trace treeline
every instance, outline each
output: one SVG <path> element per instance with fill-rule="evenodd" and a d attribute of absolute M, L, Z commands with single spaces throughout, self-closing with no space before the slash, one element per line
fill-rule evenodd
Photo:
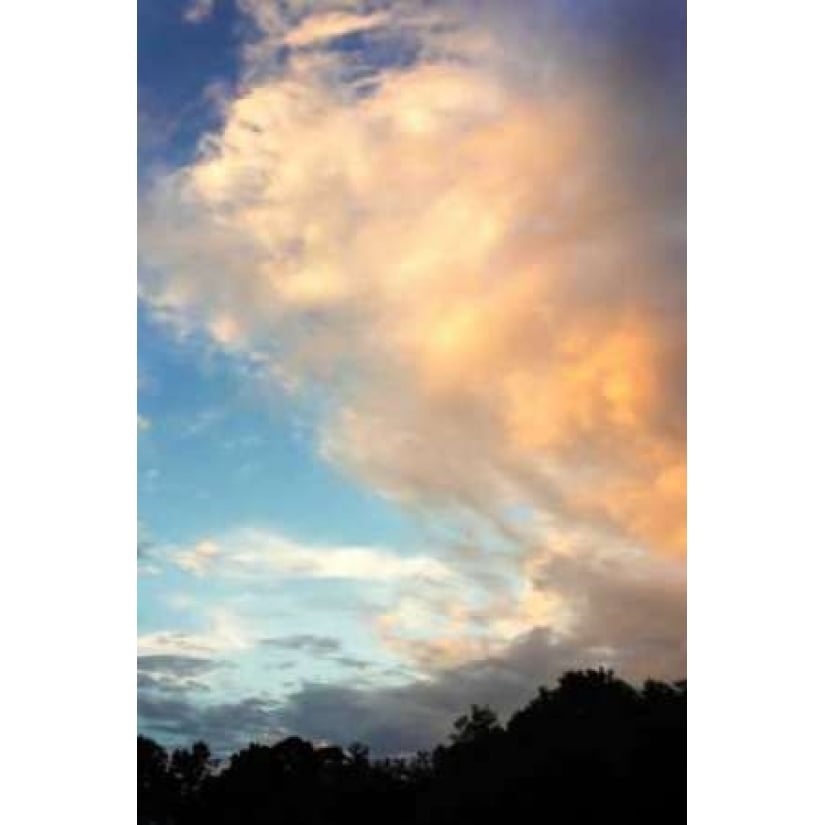
<path fill-rule="evenodd" d="M 456 721 L 449 743 L 407 759 L 371 759 L 366 746 L 318 747 L 295 736 L 270 746 L 251 744 L 218 767 L 204 743 L 169 753 L 149 738 L 138 736 L 138 825 L 346 825 L 353 822 L 362 825 L 530 825 L 534 822 L 585 823 L 672 823 L 686 820 L 686 683 L 647 682 L 639 690 L 602 669 L 565 673 L 554 689 L 540 688 L 537 696 L 503 726 L 490 708 L 476 706 Z"/>

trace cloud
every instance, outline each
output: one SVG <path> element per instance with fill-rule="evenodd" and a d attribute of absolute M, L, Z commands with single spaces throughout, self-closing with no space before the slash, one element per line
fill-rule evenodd
<path fill-rule="evenodd" d="M 258 742 L 273 742 L 283 737 L 286 733 L 278 724 L 275 714 L 276 708 L 272 701 L 263 697 L 250 697 L 239 701 L 219 703 L 204 706 L 185 698 L 138 695 L 138 713 L 142 729 L 158 736 L 162 740 L 188 744 L 198 740 L 206 741 L 216 754 L 225 756 L 253 741 Z"/>
<path fill-rule="evenodd" d="M 346 582 L 347 610 L 356 621 L 364 622 L 366 632 L 384 646 L 386 652 L 423 673 L 494 655 L 515 637 L 538 625 L 552 625 L 557 632 L 564 632 L 582 602 L 563 587 L 547 588 L 541 579 L 547 572 L 539 563 L 553 556 L 542 535 L 534 536 L 535 549 L 529 551 L 517 543 L 505 546 L 498 560 L 482 556 L 483 571 L 478 570 L 479 554 L 465 554 L 444 540 L 432 546 L 433 556 L 404 554 L 378 548 L 337 547 L 298 544 L 274 532 L 248 528 L 237 529 L 214 539 L 205 539 L 183 548 L 167 548 L 163 554 L 182 570 L 225 585 L 235 583 L 263 592 L 285 579 L 297 579 L 321 589 L 305 590 L 305 599 L 319 598 L 318 610 L 328 609 L 329 594 L 323 583 Z M 251 646 L 251 633 L 243 630 L 239 619 L 218 614 L 209 632 L 197 634 L 153 634 L 142 642 L 162 651 L 199 652 Z M 315 656 L 339 651 L 340 643 L 332 637 L 303 633 L 262 639 L 259 643 L 272 648 L 312 650 Z M 521 531 L 512 538 L 517 542 L 529 540 Z"/>
<path fill-rule="evenodd" d="M 225 662 L 214 659 L 180 655 L 139 655 L 137 661 L 138 690 L 152 690 L 164 693 L 187 694 L 192 691 L 208 691 L 210 687 L 199 678 L 205 676 L 214 670 L 226 666 Z"/>
<path fill-rule="evenodd" d="M 202 674 L 221 665 L 214 660 L 189 656 L 171 655 L 144 655 L 138 657 L 137 663 L 139 672 L 161 673 L 175 676 L 179 678 L 186 678 Z"/>
<path fill-rule="evenodd" d="M 603 662 L 637 679 L 648 675 L 663 678 L 673 678 L 686 672 L 686 580 L 684 566 L 672 561 L 656 561 L 644 565 L 627 560 L 592 557 L 585 560 L 559 555 L 543 561 L 533 561 L 537 589 L 563 594 L 573 617 L 567 636 L 579 649 L 596 651 Z"/>
<path fill-rule="evenodd" d="M 226 414 L 226 410 L 218 408 L 210 408 L 201 410 L 188 419 L 181 423 L 180 430 L 180 434 L 185 438 L 199 437 L 211 430 L 219 423 Z"/>
<path fill-rule="evenodd" d="M 243 651 L 254 645 L 244 624 L 235 614 L 224 608 L 218 607 L 208 611 L 208 628 L 205 632 L 197 633 L 177 631 L 157 631 L 138 635 L 138 650 L 139 656 L 165 657 L 166 661 L 176 657 L 187 659 L 194 657 L 208 657 L 217 653 L 231 651 Z"/>
<path fill-rule="evenodd" d="M 331 637 L 327 637 L 308 634 L 297 634 L 293 636 L 265 638 L 260 640 L 259 644 L 272 648 L 294 651 L 299 651 L 316 656 L 323 656 L 339 652 L 342 646 L 340 641 Z"/>
<path fill-rule="evenodd" d="M 440 671 L 430 678 L 407 681 L 397 687 L 308 683 L 280 701 L 256 696 L 242 702 L 207 706 L 190 701 L 143 701 L 141 717 L 161 730 L 189 741 L 206 736 L 222 752 L 251 740 L 270 741 L 294 733 L 315 740 L 346 744 L 355 740 L 367 742 L 377 754 L 408 754 L 445 740 L 453 721 L 473 703 L 491 705 L 504 719 L 533 696 L 540 685 L 552 685 L 564 671 L 579 667 L 606 665 L 614 667 L 619 675 L 638 681 L 648 677 L 675 678 L 685 675 L 683 652 L 679 648 L 683 618 L 668 611 L 660 616 L 660 627 L 649 627 L 651 614 L 645 610 L 645 601 L 658 598 L 667 601 L 652 582 L 610 586 L 607 571 L 593 572 L 594 577 L 605 574 L 598 597 L 606 599 L 606 607 L 597 618 L 591 618 L 578 636 L 565 638 L 546 628 L 535 628 L 515 639 L 497 654 Z M 614 619 L 628 609 L 628 618 L 615 626 Z M 585 582 L 576 586 L 588 590 Z"/>
<path fill-rule="evenodd" d="M 686 585 L 684 564 L 681 559 L 649 557 L 642 553 L 601 549 L 598 535 L 579 534 L 574 542 L 566 531 L 562 531 L 563 540 L 538 540 L 524 551 L 512 576 L 502 584 L 495 580 L 481 587 L 471 568 L 456 575 L 455 586 L 440 591 L 423 589 L 406 591 L 373 621 L 384 644 L 420 672 L 430 674 L 471 662 L 494 658 L 534 628 L 546 628 L 558 642 L 589 660 L 594 656 L 632 676 L 683 674 L 685 667 Z"/>
<path fill-rule="evenodd" d="M 598 65 L 581 74 L 561 45 L 554 51 L 557 73 L 526 86 L 505 43 L 497 43 L 485 61 L 443 59 L 438 53 L 405 67 L 373 68 L 368 95 L 352 90 L 328 64 L 342 68 L 365 54 L 326 52 L 323 65 L 296 55 L 283 69 L 253 83 L 228 104 L 223 131 L 207 140 L 197 161 L 160 181 L 142 209 L 141 249 L 158 277 L 145 290 L 151 304 L 205 329 L 218 342 L 262 354 L 302 385 L 320 384 L 329 398 L 322 436 L 324 454 L 387 495 L 415 504 L 464 506 L 490 514 L 515 501 L 575 522 L 597 522 L 655 552 L 679 554 L 684 550 L 683 148 L 670 126 L 675 113 L 659 99 L 633 93 L 633 83 L 597 85 Z M 290 32 L 300 39 L 320 21 L 350 17 L 304 17 Z M 647 132 L 626 132 L 638 120 Z"/>
<path fill-rule="evenodd" d="M 568 596 L 585 598 L 592 602 L 567 632 L 537 626 L 512 640 L 495 654 L 438 671 L 433 676 L 390 688 L 354 688 L 349 686 L 310 684 L 291 695 L 277 716 L 283 726 L 318 739 L 346 742 L 356 739 L 370 743 L 380 753 L 412 752 L 444 740 L 454 719 L 473 703 L 490 705 L 506 717 L 533 696 L 539 685 L 550 685 L 569 668 L 609 666 L 622 676 L 638 682 L 648 677 L 670 679 L 685 675 L 685 586 L 677 564 L 666 560 L 658 571 L 640 574 L 630 566 L 592 558 L 586 565 L 574 559 L 554 559 L 551 577 L 549 568 L 547 586 L 568 588 Z"/>
<path fill-rule="evenodd" d="M 156 576 L 161 574 L 161 568 L 155 563 L 156 559 L 155 554 L 156 547 L 144 523 L 138 522 L 138 529 L 137 554 L 137 571 L 139 576 Z"/>
<path fill-rule="evenodd" d="M 193 24 L 203 23 L 213 15 L 216 0 L 191 0 L 183 13 L 183 20 L 188 23 Z"/>
<path fill-rule="evenodd" d="M 472 703 L 491 705 L 505 717 L 531 698 L 539 685 L 551 685 L 566 669 L 606 666 L 637 683 L 646 678 L 677 679 L 686 674 L 685 626 L 686 606 L 684 568 L 679 560 L 667 558 L 643 561 L 587 548 L 583 545 L 557 552 L 536 546 L 525 558 L 525 576 L 542 598 L 565 607 L 554 620 L 541 624 L 542 614 L 525 613 L 523 620 L 498 629 L 509 613 L 494 601 L 458 615 L 454 633 L 440 637 L 429 629 L 443 605 L 435 603 L 413 622 L 414 631 L 423 634 L 404 650 L 413 672 L 394 669 L 391 684 L 382 668 L 362 658 L 347 656 L 336 638 L 312 634 L 295 634 L 258 640 L 265 646 L 284 651 L 301 651 L 339 665 L 357 675 L 359 682 L 306 682 L 284 698 L 249 697 L 245 703 L 202 704 L 203 687 L 193 684 L 182 690 L 173 680 L 168 690 L 154 690 L 149 721 L 160 731 L 190 740 L 208 735 L 223 747 L 237 747 L 251 737 L 268 740 L 292 733 L 322 741 L 349 742 L 356 739 L 368 742 L 378 753 L 408 753 L 443 740 L 453 720 Z M 152 672 L 161 669 L 174 677 L 204 682 L 203 676 L 213 665 L 217 643 L 201 644 L 199 653 L 142 657 Z M 463 656 L 450 657 L 437 648 L 446 640 L 467 646 Z M 193 637 L 175 639 L 177 649 L 192 651 Z M 165 697 L 183 700 L 177 704 L 159 701 Z M 237 720 L 252 719 L 236 728 Z M 474 638 L 473 629 L 486 631 Z M 220 724 L 234 726 L 221 731 Z"/>
<path fill-rule="evenodd" d="M 203 575 L 209 568 L 210 561 L 218 555 L 220 549 L 213 541 L 205 540 L 196 544 L 189 549 L 177 553 L 175 561 L 178 566 L 183 570 L 198 575 Z"/>
<path fill-rule="evenodd" d="M 333 658 L 333 661 L 345 668 L 357 671 L 366 671 L 374 669 L 376 667 L 375 663 L 362 658 L 349 656 L 338 656 Z"/>
<path fill-rule="evenodd" d="M 303 18 L 299 24 L 288 32 L 283 39 L 284 44 L 294 47 L 304 47 L 347 35 L 367 31 L 387 23 L 388 14 L 380 12 L 363 15 L 337 11 L 329 11 Z"/>
<path fill-rule="evenodd" d="M 283 578 L 334 579 L 390 582 L 400 580 L 444 580 L 450 577 L 450 570 L 436 559 L 424 556 L 401 555 L 379 548 L 302 545 L 273 532 L 253 529 L 241 529 L 215 540 L 204 540 L 173 553 L 174 562 L 182 569 L 193 574 L 245 578 L 265 576 Z"/>
<path fill-rule="evenodd" d="M 373 670 L 378 667 L 375 662 L 363 658 L 343 654 L 343 643 L 338 639 L 332 637 L 309 634 L 296 634 L 291 636 L 264 638 L 259 640 L 259 644 L 267 648 L 289 651 L 297 651 L 318 659 L 324 659 L 341 667 L 349 670 L 363 672 Z M 293 662 L 285 664 L 295 666 Z"/>
<path fill-rule="evenodd" d="M 539 685 L 549 683 L 573 661 L 578 659 L 578 654 L 549 640 L 542 631 L 536 630 L 518 640 L 499 657 L 474 662 L 442 672 L 435 679 L 414 681 L 395 688 L 357 688 L 341 685 L 310 684 L 305 686 L 288 698 L 277 715 L 282 725 L 291 730 L 302 731 L 309 738 L 347 743 L 354 740 L 367 742 L 379 754 L 411 753 L 445 740 L 454 719 L 466 711 L 471 703 L 489 704 L 505 717 L 533 695 Z"/>

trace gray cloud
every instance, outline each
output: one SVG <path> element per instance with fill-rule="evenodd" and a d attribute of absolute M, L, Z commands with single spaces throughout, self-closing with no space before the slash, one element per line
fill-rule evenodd
<path fill-rule="evenodd" d="M 183 678 L 199 675 L 224 665 L 221 661 L 205 658 L 181 655 L 172 655 L 161 654 L 157 655 L 139 655 L 137 658 L 138 672 L 162 673 Z"/>
<path fill-rule="evenodd" d="M 686 669 L 686 617 L 687 601 L 685 571 L 681 563 L 649 562 L 644 565 L 597 558 L 576 559 L 556 555 L 539 567 L 534 576 L 534 584 L 544 590 L 560 592 L 575 606 L 577 615 L 572 638 L 580 650 L 597 650 L 620 672 L 632 678 L 674 678 L 684 674 Z"/>
<path fill-rule="evenodd" d="M 400 687 L 371 689 L 336 685 L 308 684 L 291 696 L 280 710 L 279 717 L 285 727 L 314 739 L 325 739 L 346 743 L 355 739 L 366 742 L 378 754 L 411 753 L 419 749 L 429 748 L 445 739 L 455 718 L 465 712 L 471 703 L 489 704 L 505 718 L 531 698 L 540 685 L 552 684 L 557 676 L 570 668 L 599 664 L 597 657 L 583 658 L 581 651 L 560 640 L 545 630 L 537 628 L 517 640 L 502 655 L 443 671 L 433 679 L 416 681 Z"/>
<path fill-rule="evenodd" d="M 540 685 L 552 685 L 564 671 L 584 667 L 609 666 L 623 677 L 639 682 L 648 677 L 677 680 L 685 675 L 684 640 L 685 608 L 684 586 L 675 580 L 669 585 L 652 578 L 626 581 L 628 572 L 609 566 L 577 571 L 582 580 L 574 590 L 589 601 L 589 608 L 571 636 L 561 636 L 545 628 L 536 628 L 519 638 L 497 656 L 442 671 L 433 678 L 391 688 L 355 688 L 347 686 L 310 684 L 290 696 L 278 714 L 283 726 L 312 738 L 346 742 L 357 739 L 367 743 L 378 753 L 412 752 L 444 740 L 454 719 L 472 703 L 489 704 L 505 718 L 531 698 Z M 576 576 L 572 563 L 556 563 L 546 573 L 551 586 L 571 585 Z"/>
<path fill-rule="evenodd" d="M 368 670 L 375 667 L 374 663 L 362 658 L 350 656 L 338 656 L 333 658 L 333 661 L 343 667 L 355 670 L 362 671 Z"/>
<path fill-rule="evenodd" d="M 164 741 L 187 742 L 204 738 L 217 753 L 226 753 L 251 741 L 271 741 L 292 733 L 318 741 L 332 741 L 345 745 L 356 740 L 367 742 L 376 754 L 408 753 L 432 746 L 446 737 L 453 720 L 473 702 L 487 703 L 507 715 L 530 697 L 536 688 L 581 660 L 575 651 L 553 639 L 547 632 L 537 629 L 517 641 L 502 656 L 444 671 L 434 679 L 391 688 L 382 687 L 306 684 L 284 700 L 276 701 L 266 697 L 251 697 L 238 702 L 204 705 L 189 697 L 139 696 L 139 716 L 144 729 L 159 736 Z"/>
<path fill-rule="evenodd" d="M 685 677 L 686 596 L 683 564 L 678 560 L 646 560 L 605 555 L 580 547 L 574 555 L 537 553 L 530 568 L 530 581 L 540 592 L 561 597 L 572 609 L 570 622 L 532 628 L 494 655 L 435 671 L 426 679 L 408 677 L 405 682 L 391 686 L 380 682 L 389 674 L 362 658 L 345 655 L 338 639 L 305 633 L 262 640 L 261 644 L 279 650 L 308 652 L 353 670 L 359 680 L 345 683 L 304 683 L 284 698 L 250 697 L 240 702 L 204 705 L 197 701 L 198 688 L 192 682 L 222 664 L 218 661 L 188 656 L 140 656 L 141 671 L 154 677 L 161 673 L 182 689 L 141 696 L 140 714 L 147 731 L 178 740 L 206 739 L 216 751 L 224 753 L 253 739 L 267 741 L 291 734 L 345 745 L 355 740 L 367 742 L 376 754 L 408 753 L 435 745 L 448 735 L 453 721 L 473 703 L 491 705 L 504 719 L 530 699 L 540 685 L 552 685 L 561 673 L 574 668 L 608 666 L 623 678 L 639 682 L 648 677 L 671 680 Z"/>
<path fill-rule="evenodd" d="M 209 685 L 203 681 L 203 677 L 215 670 L 228 666 L 228 662 L 207 658 L 183 655 L 159 654 L 155 655 L 138 655 L 137 660 L 137 685 L 139 691 L 155 691 L 166 694 L 178 694 L 183 696 L 194 691 L 201 692 L 210 690 Z"/>
<path fill-rule="evenodd" d="M 298 634 L 290 636 L 267 638 L 261 639 L 258 643 L 264 646 L 277 649 L 293 651 L 299 651 L 316 656 L 330 655 L 341 651 L 341 642 L 335 638 L 308 634 Z"/>
<path fill-rule="evenodd" d="M 259 640 L 259 644 L 267 648 L 277 650 L 302 653 L 317 658 L 323 658 L 344 668 L 362 672 L 369 670 L 375 666 L 372 662 L 363 658 L 344 654 L 342 642 L 332 637 L 309 634 L 296 634 L 290 636 L 266 638 Z M 298 663 L 292 660 L 274 665 L 278 670 L 293 667 Z"/>
<path fill-rule="evenodd" d="M 203 706 L 185 698 L 170 698 L 141 695 L 138 699 L 138 712 L 142 730 L 164 741 L 179 744 L 202 740 L 206 741 L 216 754 L 225 755 L 253 741 L 263 742 L 274 741 L 287 734 L 278 724 L 273 703 L 265 697 L 250 697 L 239 701 Z"/>
<path fill-rule="evenodd" d="M 137 677 L 137 686 L 139 691 L 154 691 L 166 694 L 175 694 L 184 696 L 194 691 L 209 691 L 210 687 L 204 682 L 193 679 L 180 680 L 161 675 L 152 674 L 139 671 Z"/>

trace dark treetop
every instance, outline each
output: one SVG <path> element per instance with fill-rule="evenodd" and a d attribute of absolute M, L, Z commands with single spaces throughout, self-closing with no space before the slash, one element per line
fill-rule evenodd
<path fill-rule="evenodd" d="M 490 708 L 476 706 L 456 721 L 449 743 L 407 759 L 370 760 L 367 746 L 316 746 L 295 736 L 270 746 L 251 744 L 219 767 L 204 742 L 169 753 L 151 739 L 138 736 L 138 825 L 218 825 L 462 825 L 555 823 L 674 823 L 686 821 L 686 682 L 668 683 L 649 681 L 639 690 L 602 669 L 566 673 L 554 689 L 540 688 L 536 697 L 503 726 Z"/>

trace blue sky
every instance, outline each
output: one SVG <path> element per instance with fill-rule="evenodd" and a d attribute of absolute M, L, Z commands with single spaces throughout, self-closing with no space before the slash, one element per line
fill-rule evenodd
<path fill-rule="evenodd" d="M 445 3 L 273 0 L 139 0 L 138 611 L 139 725 L 165 742 L 207 737 L 219 750 L 292 732 L 320 739 L 364 739 L 395 753 L 433 742 L 467 701 L 486 700 L 506 710 L 565 666 L 595 663 L 612 665 L 629 676 L 681 677 L 684 653 L 684 134 L 684 8 L 680 3 L 606 2 Z M 648 641 L 651 622 L 662 628 L 655 642 Z"/>
<path fill-rule="evenodd" d="M 416 537 L 415 524 L 405 513 L 346 477 L 318 456 L 310 413 L 282 394 L 264 393 L 245 381 L 242 371 L 233 357 L 210 351 L 197 342 L 182 344 L 140 310 L 139 315 L 139 482 L 141 519 L 147 532 L 157 540 L 185 542 L 237 522 L 282 528 L 297 539 L 353 543 L 374 542 L 410 545 Z"/>
<path fill-rule="evenodd" d="M 140 124 L 138 173 L 143 176 L 154 164 L 174 165 L 190 158 L 198 138 L 208 127 L 216 123 L 214 110 L 208 99 L 208 90 L 213 84 L 232 85 L 236 82 L 239 19 L 233 3 L 216 4 L 214 17 L 200 25 L 190 25 L 182 18 L 186 5 L 181 2 L 159 2 L 155 0 L 141 0 L 138 4 L 138 89 Z"/>

